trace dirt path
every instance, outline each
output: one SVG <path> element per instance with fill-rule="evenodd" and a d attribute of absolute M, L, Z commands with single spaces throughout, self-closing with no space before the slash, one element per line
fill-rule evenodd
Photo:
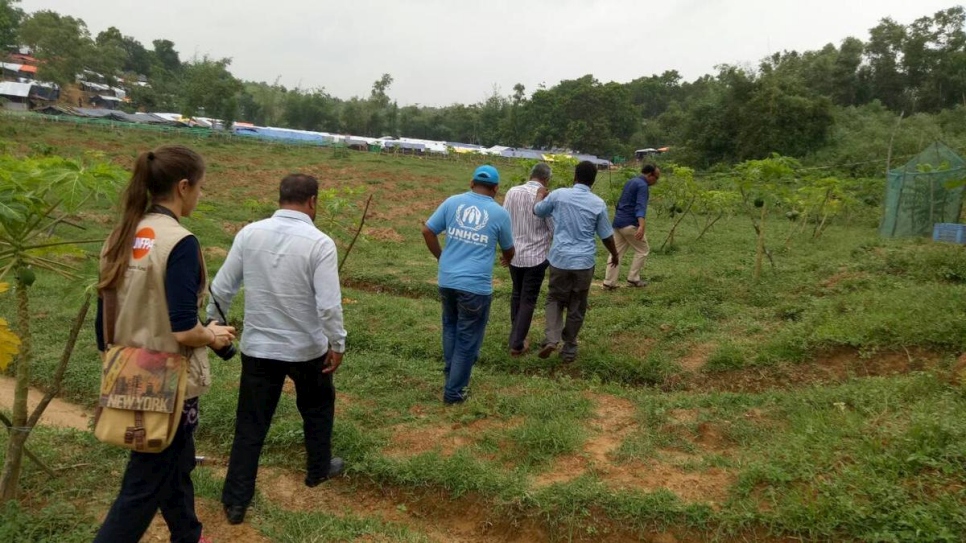
<path fill-rule="evenodd" d="M 93 413 L 89 410 L 56 398 L 49 404 L 40 420 L 40 424 L 64 428 L 69 428 L 84 431 L 89 429 L 88 422 Z M 15 378 L 0 376 L 0 408 L 10 410 L 13 404 L 15 391 Z M 28 397 L 28 410 L 32 411 L 43 397 L 44 393 L 35 389 L 30 389 Z"/>
<path fill-rule="evenodd" d="M 203 525 L 203 535 L 215 543 L 269 543 L 269 539 L 265 537 L 248 522 L 238 525 L 231 525 L 227 521 L 219 503 L 203 498 L 196 498 L 196 512 Z M 170 535 L 166 524 L 159 512 L 156 516 L 148 530 L 139 543 L 165 543 L 170 541 Z"/>

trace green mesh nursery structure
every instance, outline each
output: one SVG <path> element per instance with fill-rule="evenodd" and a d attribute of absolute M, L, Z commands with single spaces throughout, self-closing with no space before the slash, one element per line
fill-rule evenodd
<path fill-rule="evenodd" d="M 885 211 L 879 230 L 882 237 L 931 236 L 936 223 L 958 223 L 961 215 L 966 174 L 966 161 L 946 145 L 936 142 L 928 147 L 902 167 L 889 171 L 886 186 Z"/>

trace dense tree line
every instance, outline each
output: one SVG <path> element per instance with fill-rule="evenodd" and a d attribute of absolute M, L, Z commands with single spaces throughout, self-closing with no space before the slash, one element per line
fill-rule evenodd
<path fill-rule="evenodd" d="M 373 83 L 369 95 L 340 100 L 321 89 L 290 89 L 277 83 L 241 82 L 230 73 L 230 59 L 201 58 L 183 62 L 172 41 L 158 38 L 149 48 L 112 26 L 92 38 L 83 20 L 47 11 L 26 14 L 16 6 L 19 0 L 0 0 L 0 40 L 29 46 L 43 62 L 37 77 L 66 85 L 84 69 L 129 81 L 144 75 L 150 86 L 130 86 L 131 109 L 170 110 L 268 125 L 369 136 L 401 136 L 482 144 L 570 149 L 606 156 L 626 156 L 636 148 L 671 145 L 677 161 L 703 167 L 765 157 L 771 154 L 859 161 L 870 156 L 857 151 L 829 157 L 828 146 L 853 141 L 856 132 L 879 141 L 900 114 L 934 137 L 958 137 L 958 126 L 950 120 L 963 117 L 966 106 L 966 9 L 955 6 L 904 25 L 887 18 L 870 30 L 866 41 L 851 37 L 813 52 L 784 51 L 763 59 L 757 67 L 719 66 L 717 73 L 686 82 L 675 70 L 622 83 L 602 83 L 590 75 L 529 92 L 519 83 L 508 96 L 496 89 L 482 102 L 441 107 L 400 106 L 389 97 L 393 78 L 388 73 Z"/>

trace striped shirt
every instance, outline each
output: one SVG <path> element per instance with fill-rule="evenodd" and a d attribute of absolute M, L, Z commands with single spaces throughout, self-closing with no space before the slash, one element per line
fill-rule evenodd
<path fill-rule="evenodd" d="M 587 185 L 576 183 L 573 187 L 554 190 L 543 200 L 535 204 L 533 211 L 539 217 L 553 216 L 555 233 L 549 256 L 550 265 L 556 268 L 566 270 L 583 270 L 593 268 L 596 260 L 596 244 L 595 235 L 603 240 L 613 236 L 613 229 L 609 219 L 605 202 L 591 191 Z"/>
<path fill-rule="evenodd" d="M 546 260 L 551 243 L 553 232 L 553 223 L 551 218 L 541 218 L 534 215 L 532 211 L 538 189 L 542 186 L 539 182 L 532 180 L 523 185 L 513 187 L 507 191 L 503 205 L 509 214 L 511 220 L 515 252 L 511 265 L 515 267 L 532 267 L 540 265 Z"/>

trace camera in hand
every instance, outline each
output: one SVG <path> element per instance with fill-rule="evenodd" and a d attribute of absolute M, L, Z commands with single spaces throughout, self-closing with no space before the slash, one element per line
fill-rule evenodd
<path fill-rule="evenodd" d="M 217 299 L 211 291 L 210 284 L 209 285 L 209 293 L 216 309 L 222 320 L 217 320 L 209 318 L 203 325 L 208 326 L 213 321 L 222 326 L 226 326 L 228 320 Z M 222 359 L 226 361 L 231 359 L 236 355 L 237 350 L 233 342 L 219 349 L 212 348 L 213 352 Z"/>
<path fill-rule="evenodd" d="M 237 353 L 236 347 L 233 342 L 219 349 L 211 348 L 212 351 L 220 358 L 226 361 L 232 359 Z M 209 319 L 204 322 L 204 326 L 208 326 L 214 319 Z M 217 324 L 225 326 L 225 323 L 220 321 L 213 321 Z"/>

